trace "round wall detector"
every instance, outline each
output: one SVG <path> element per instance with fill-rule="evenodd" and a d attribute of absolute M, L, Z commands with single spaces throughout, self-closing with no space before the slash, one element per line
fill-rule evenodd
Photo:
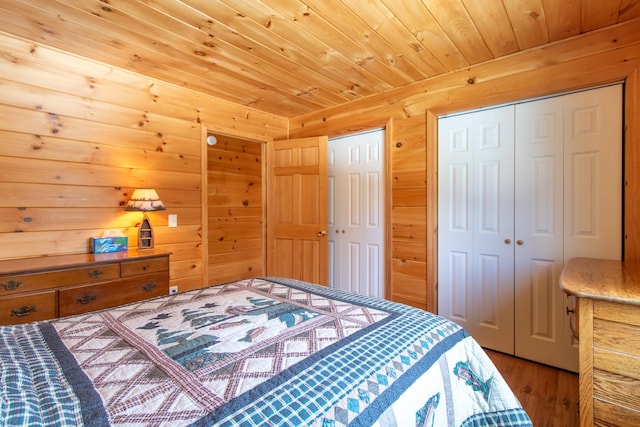
<path fill-rule="evenodd" d="M 206 140 L 208 145 L 211 146 L 215 145 L 217 142 L 217 138 L 213 135 L 209 135 Z"/>

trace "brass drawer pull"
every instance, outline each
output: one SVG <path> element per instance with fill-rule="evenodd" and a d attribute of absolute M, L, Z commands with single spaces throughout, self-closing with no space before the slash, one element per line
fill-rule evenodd
<path fill-rule="evenodd" d="M 142 288 L 145 292 L 149 292 L 153 290 L 157 287 L 156 283 L 152 282 L 145 284 Z"/>
<path fill-rule="evenodd" d="M 36 311 L 36 307 L 32 305 L 32 306 L 28 307 L 26 306 L 22 306 L 18 309 L 12 309 L 11 312 L 11 316 L 19 317 L 23 317 L 28 315 Z"/>
<path fill-rule="evenodd" d="M 89 276 L 94 279 L 98 278 L 104 274 L 105 273 L 101 270 L 97 270 L 97 269 L 88 273 Z"/>
<path fill-rule="evenodd" d="M 83 304 L 84 305 L 96 300 L 96 297 L 92 295 L 86 295 L 76 300 L 79 304 Z"/>
<path fill-rule="evenodd" d="M 8 291 L 16 290 L 18 288 L 22 285 L 22 282 L 20 281 L 10 280 L 7 282 L 3 282 L 2 285 L 3 288 Z"/>
<path fill-rule="evenodd" d="M 143 267 L 142 266 L 143 270 L 145 270 L 145 271 L 149 269 L 151 267 L 147 264 L 146 263 Z"/>

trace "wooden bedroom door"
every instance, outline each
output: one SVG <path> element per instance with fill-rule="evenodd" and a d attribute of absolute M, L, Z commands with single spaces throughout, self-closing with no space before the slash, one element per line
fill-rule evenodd
<path fill-rule="evenodd" d="M 327 136 L 268 142 L 267 150 L 267 274 L 312 282 L 326 286 L 328 281 L 328 247 L 327 243 L 328 215 L 327 188 L 328 181 Z"/>

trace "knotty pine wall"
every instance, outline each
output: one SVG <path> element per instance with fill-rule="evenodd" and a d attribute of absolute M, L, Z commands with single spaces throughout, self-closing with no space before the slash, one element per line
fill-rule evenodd
<path fill-rule="evenodd" d="M 335 135 L 373 127 L 391 120 L 392 143 L 388 150 L 391 156 L 392 214 L 391 276 L 387 294 L 388 298 L 437 312 L 437 114 L 461 111 L 536 97 L 618 81 L 626 81 L 626 126 L 625 247 L 626 259 L 640 260 L 640 139 L 640 121 L 638 68 L 640 64 L 640 19 L 497 60 L 364 100 L 290 119 L 290 138 L 318 135 Z"/>
<path fill-rule="evenodd" d="M 122 210 L 135 187 L 151 187 L 157 190 L 167 210 L 149 215 L 156 234 L 155 243 L 157 248 L 171 251 L 171 283 L 183 290 L 200 287 L 206 279 L 203 252 L 207 245 L 203 238 L 208 223 L 204 220 L 202 188 L 207 185 L 204 139 L 207 130 L 202 123 L 213 124 L 218 129 L 270 138 L 285 138 L 287 133 L 287 119 L 267 114 L 159 81 L 91 61 L 45 46 L 0 33 L 0 259 L 70 253 L 89 252 L 88 238 L 101 235 L 105 229 L 118 229 L 127 234 L 131 248 L 137 246 L 137 228 L 143 214 Z M 167 214 L 178 214 L 178 228 L 167 228 Z"/>
<path fill-rule="evenodd" d="M 285 138 L 290 125 L 291 137 L 340 134 L 390 123 L 392 164 L 390 176 L 392 191 L 392 227 L 390 299 L 436 311 L 437 174 L 436 114 L 475 108 L 617 81 L 626 80 L 626 126 L 625 249 L 627 259 L 640 259 L 640 148 L 639 104 L 640 88 L 640 20 L 634 21 L 461 71 L 375 97 L 288 120 L 226 102 L 139 75 L 123 71 L 34 43 L 0 33 L 0 244 L 0 259 L 88 251 L 88 239 L 108 228 L 121 228 L 135 246 L 137 214 L 121 211 L 134 187 L 155 186 L 168 209 L 150 217 L 157 233 L 156 246 L 173 251 L 170 280 L 182 290 L 200 286 L 204 279 L 203 251 L 210 243 L 202 238 L 209 225 L 201 194 L 201 185 L 210 186 L 202 146 L 207 130 L 203 122 L 229 134 L 256 135 L 271 139 Z M 178 213 L 179 228 L 166 228 L 166 214 Z M 209 262 L 228 262 L 228 257 L 215 255 L 215 247 Z"/>
<path fill-rule="evenodd" d="M 221 283 L 265 274 L 264 234 L 263 171 L 263 144 L 236 137 L 215 134 L 218 143 L 207 147 L 208 183 L 208 259 L 210 283 Z"/>

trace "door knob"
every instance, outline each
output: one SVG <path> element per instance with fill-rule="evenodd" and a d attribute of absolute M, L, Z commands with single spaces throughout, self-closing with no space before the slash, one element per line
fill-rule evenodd
<path fill-rule="evenodd" d="M 517 239 L 516 244 L 520 246 L 523 245 L 523 241 L 522 240 L 518 240 Z"/>
<path fill-rule="evenodd" d="M 323 230 L 321 232 L 320 230 L 317 234 L 318 237 L 322 237 L 327 235 L 327 231 Z"/>
<path fill-rule="evenodd" d="M 511 242 L 511 240 L 509 239 L 505 239 L 504 242 L 506 244 L 510 244 Z"/>

